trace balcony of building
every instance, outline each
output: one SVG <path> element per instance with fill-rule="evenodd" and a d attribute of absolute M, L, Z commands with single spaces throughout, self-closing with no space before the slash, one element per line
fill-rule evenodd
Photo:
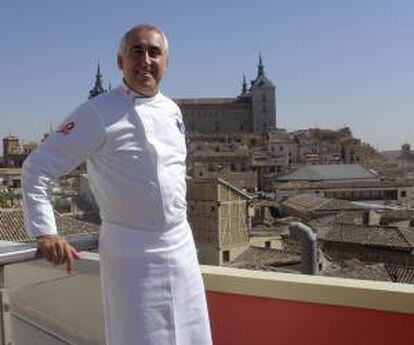
<path fill-rule="evenodd" d="M 201 266 L 207 293 L 213 336 L 215 345 L 285 344 L 290 345 L 308 344 L 312 345 L 331 344 L 340 345 L 350 344 L 379 345 L 414 344 L 414 285 L 332 278 L 306 275 L 255 271 L 209 266 Z M 35 260 L 35 249 L 29 246 L 3 247 L 0 256 L 0 265 L 4 266 L 3 287 L 1 294 L 1 344 L 28 345 L 51 345 L 72 344 L 81 345 L 104 344 L 102 310 L 100 292 L 99 267 L 99 254 L 92 252 L 82 252 L 82 259 L 77 261 L 75 274 L 67 275 L 64 268 L 53 266 L 40 259 Z"/>

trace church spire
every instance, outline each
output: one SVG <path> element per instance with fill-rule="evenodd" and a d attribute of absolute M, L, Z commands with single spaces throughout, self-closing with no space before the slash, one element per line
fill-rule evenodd
<path fill-rule="evenodd" d="M 95 83 L 93 89 L 90 90 L 89 95 L 89 99 L 90 99 L 106 91 L 103 87 L 102 82 L 102 75 L 100 71 L 100 65 L 98 61 L 96 76 L 95 74 Z"/>
<path fill-rule="evenodd" d="M 262 56 L 260 52 L 259 57 L 258 73 L 258 77 L 263 76 L 264 76 L 264 66 L 262 60 Z"/>
<path fill-rule="evenodd" d="M 242 95 L 246 93 L 247 91 L 247 84 L 246 77 L 247 76 L 243 75 L 242 91 Z"/>

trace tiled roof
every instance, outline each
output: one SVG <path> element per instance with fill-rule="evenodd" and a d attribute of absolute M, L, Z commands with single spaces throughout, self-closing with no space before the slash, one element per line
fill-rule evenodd
<path fill-rule="evenodd" d="M 265 270 L 271 270 L 277 267 L 296 264 L 300 262 L 300 255 L 291 251 L 270 249 L 250 246 L 252 247 L 248 248 L 227 266 L 242 268 L 247 268 Z"/>
<path fill-rule="evenodd" d="M 386 223 L 401 221 L 411 219 L 409 220 L 414 219 L 414 210 L 412 209 L 386 209 L 381 211 L 382 219 L 383 222 Z"/>
<path fill-rule="evenodd" d="M 363 211 L 358 210 L 352 211 L 347 211 L 329 215 L 315 219 L 312 219 L 309 223 L 310 227 L 314 226 L 316 228 L 322 225 L 325 225 L 331 227 L 335 224 L 344 224 L 363 225 Z"/>
<path fill-rule="evenodd" d="M 318 209 L 323 210 L 354 210 L 361 209 L 361 206 L 346 200 L 334 199 L 328 199 L 328 203 L 321 205 L 323 206 Z"/>
<path fill-rule="evenodd" d="M 33 237 L 26 233 L 24 223 L 23 213 L 22 209 L 0 209 L 0 240 L 14 242 L 30 242 L 35 241 Z M 96 233 L 100 230 L 97 225 L 78 220 L 66 215 L 60 215 L 55 213 L 56 221 L 59 234 L 69 237 L 75 235 L 90 233 Z"/>
<path fill-rule="evenodd" d="M 362 208 L 349 201 L 336 199 L 332 199 L 319 197 L 309 194 L 299 194 L 289 198 L 282 203 L 283 206 L 293 208 L 301 212 L 325 211 L 344 210 L 356 210 Z"/>
<path fill-rule="evenodd" d="M 368 265 L 356 259 L 334 264 L 323 271 L 322 275 L 326 276 L 346 278 L 355 279 L 372 280 L 381 281 L 392 281 L 386 269 L 383 264 L 378 264 Z"/>
<path fill-rule="evenodd" d="M 302 180 L 309 181 L 334 180 L 341 180 L 364 179 L 374 179 L 378 177 L 358 164 L 328 164 L 326 165 L 308 165 L 304 166 L 289 174 L 281 177 L 277 180 L 284 181 L 298 181 Z"/>
<path fill-rule="evenodd" d="M 410 266 L 406 266 L 390 264 L 385 264 L 385 268 L 390 277 L 390 279 L 394 282 L 403 283 L 414 284 L 414 267 Z"/>
<path fill-rule="evenodd" d="M 405 240 L 410 244 L 413 249 L 414 247 L 414 228 L 410 227 L 403 227 L 399 228 L 400 233 L 404 236 Z"/>
<path fill-rule="evenodd" d="M 253 197 L 244 191 L 229 182 L 225 180 L 220 177 L 215 177 L 211 178 L 191 178 L 187 180 L 188 188 L 190 189 L 198 185 L 199 186 L 203 184 L 209 186 L 211 187 L 209 188 L 218 188 L 218 185 L 221 184 L 227 186 L 229 189 L 238 194 L 249 200 L 253 200 Z"/>
<path fill-rule="evenodd" d="M 283 182 L 285 181 L 280 179 L 273 183 L 276 188 L 281 190 L 300 189 L 304 190 L 311 189 L 313 190 L 318 189 L 320 190 L 336 188 L 357 188 L 361 189 L 376 188 L 387 188 L 408 187 L 412 187 L 414 184 L 414 180 L 410 179 L 400 180 L 351 180 L 347 179 L 339 180 L 324 180 L 320 181 L 300 180 L 292 180 L 288 182 Z"/>
<path fill-rule="evenodd" d="M 299 194 L 291 197 L 286 200 L 282 203 L 282 206 L 295 208 L 299 211 L 304 212 L 309 212 L 313 211 L 321 206 L 327 202 L 327 199 L 314 196 L 310 194 Z"/>
<path fill-rule="evenodd" d="M 327 241 L 360 244 L 366 246 L 386 247 L 400 249 L 408 252 L 413 247 L 406 239 L 398 228 L 392 227 L 373 226 L 346 224 L 334 224 L 332 229 L 328 231 L 323 240 Z"/>

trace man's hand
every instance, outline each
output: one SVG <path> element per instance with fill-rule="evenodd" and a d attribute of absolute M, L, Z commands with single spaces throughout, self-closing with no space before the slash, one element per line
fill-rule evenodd
<path fill-rule="evenodd" d="M 37 243 L 38 251 L 45 259 L 51 262 L 56 265 L 62 264 L 66 262 L 66 268 L 69 275 L 73 269 L 74 259 L 79 259 L 80 257 L 76 249 L 71 246 L 64 237 L 57 235 L 44 235 L 36 238 Z"/>

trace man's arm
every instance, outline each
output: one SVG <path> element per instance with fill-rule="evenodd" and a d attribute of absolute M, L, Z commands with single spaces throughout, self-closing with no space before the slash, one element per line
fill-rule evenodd
<path fill-rule="evenodd" d="M 69 245 L 64 237 L 58 235 L 52 206 L 50 200 L 53 184 L 62 176 L 70 172 L 98 150 L 103 145 L 105 138 L 105 130 L 98 112 L 87 103 L 75 110 L 52 135 L 33 152 L 26 160 L 23 166 L 22 182 L 23 205 L 26 230 L 36 238 L 39 251 L 46 259 L 56 264 L 66 263 L 68 272 L 72 271 L 74 258 L 79 257 L 75 249 Z"/>

